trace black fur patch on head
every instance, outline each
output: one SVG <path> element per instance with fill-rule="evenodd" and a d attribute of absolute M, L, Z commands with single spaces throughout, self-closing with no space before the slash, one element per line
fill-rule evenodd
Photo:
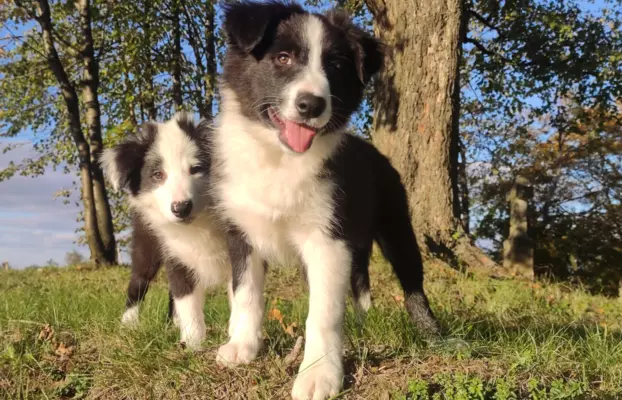
<path fill-rule="evenodd" d="M 269 106 L 279 109 L 279 100 L 288 84 L 297 79 L 307 66 L 311 44 L 307 42 L 306 29 L 312 15 L 322 21 L 324 36 L 322 40 L 322 59 L 323 69 L 329 82 L 333 114 L 327 126 L 335 130 L 343 127 L 361 103 L 365 86 L 381 67 L 383 60 L 382 45 L 372 36 L 356 26 L 345 12 L 333 10 L 323 15 L 307 13 L 296 3 L 271 1 L 266 3 L 243 1 L 227 6 L 224 23 L 228 38 L 228 47 L 224 64 L 223 80 L 226 87 L 234 91 L 241 106 L 242 113 L 249 118 L 270 123 L 267 111 Z M 288 68 L 281 68 L 275 60 L 282 51 L 291 54 L 297 61 Z"/>
<path fill-rule="evenodd" d="M 153 175 L 157 170 L 161 169 L 162 161 L 158 155 L 152 149 L 158 135 L 167 133 L 159 131 L 159 126 L 154 123 L 148 122 L 143 124 L 135 135 L 130 136 L 113 148 L 114 156 L 114 168 L 118 175 L 118 183 L 119 189 L 128 189 L 134 197 L 142 191 L 148 191 L 161 184 L 153 179 Z M 198 152 L 197 156 L 199 163 L 192 167 L 194 171 L 208 175 L 211 165 L 210 149 L 211 129 L 209 122 L 203 119 L 197 126 L 189 114 L 182 113 L 176 116 L 175 120 L 179 128 L 197 146 Z"/>
<path fill-rule="evenodd" d="M 289 2 L 269 1 L 265 2 L 249 1 L 238 1 L 224 5 L 224 13 L 225 15 L 224 26 L 228 44 L 244 52 L 248 53 L 252 51 L 263 41 L 269 40 L 269 36 L 273 36 L 279 23 L 294 14 L 301 14 L 305 12 L 299 5 L 293 2 Z"/>
<path fill-rule="evenodd" d="M 342 30 L 354 52 L 357 72 L 359 78 L 363 84 L 367 84 L 373 75 L 375 75 L 382 68 L 384 57 L 384 47 L 379 40 L 369 34 L 354 24 L 349 14 L 342 10 L 335 9 L 328 11 L 325 15 L 326 19 L 332 26 Z"/>
<path fill-rule="evenodd" d="M 115 148 L 115 161 L 117 170 L 119 174 L 119 189 L 128 188 L 133 195 L 137 195 L 140 190 L 142 171 L 146 155 L 153 144 L 157 135 L 158 129 L 157 125 L 147 122 L 142 125 L 136 135 L 127 139 L 119 144 Z"/>

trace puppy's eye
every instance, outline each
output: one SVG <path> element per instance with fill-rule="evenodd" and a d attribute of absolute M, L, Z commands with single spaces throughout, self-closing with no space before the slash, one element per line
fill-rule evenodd
<path fill-rule="evenodd" d="M 196 166 L 191 166 L 189 170 L 190 175 L 194 175 L 200 173 L 201 171 L 201 167 L 198 165 L 194 165 Z"/>
<path fill-rule="evenodd" d="M 343 68 L 344 67 L 344 63 L 343 60 L 333 58 L 328 61 L 328 63 L 331 68 L 339 70 Z"/>
<path fill-rule="evenodd" d="M 163 171 L 157 170 L 159 171 L 155 171 L 152 176 L 153 176 L 154 179 L 158 181 L 162 180 L 165 178 L 165 174 Z"/>
<path fill-rule="evenodd" d="M 276 59 L 279 64 L 284 65 L 291 65 L 292 63 L 291 55 L 286 52 L 282 52 L 280 53 L 279 53 Z"/>

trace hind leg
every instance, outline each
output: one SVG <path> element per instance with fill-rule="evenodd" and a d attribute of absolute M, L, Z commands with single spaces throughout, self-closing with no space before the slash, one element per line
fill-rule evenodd
<path fill-rule="evenodd" d="M 422 332 L 429 334 L 437 334 L 440 329 L 438 323 L 431 310 L 423 286 L 424 279 L 422 258 L 415 234 L 411 223 L 406 193 L 401 183 L 399 175 L 393 168 L 388 168 L 379 189 L 382 194 L 382 203 L 378 209 L 379 213 L 377 223 L 377 241 L 385 258 L 389 261 L 403 288 L 406 308 L 412 320 Z"/>
<path fill-rule="evenodd" d="M 430 334 L 436 334 L 441 330 L 431 309 L 423 287 L 423 264 L 415 236 L 408 220 L 400 225 L 397 224 L 384 230 L 378 240 L 384 256 L 392 265 L 404 292 L 405 306 L 412 320 L 423 333 Z"/>
<path fill-rule="evenodd" d="M 131 258 L 132 256 L 132 271 L 129 285 L 127 291 L 126 310 L 123 315 L 122 319 L 122 323 L 126 325 L 134 325 L 138 322 L 139 312 L 139 307 L 147 293 L 150 284 L 159 270 L 162 262 L 156 238 L 147 231 L 137 217 L 134 220 L 134 226 Z"/>
<path fill-rule="evenodd" d="M 354 249 L 352 253 L 352 261 L 351 284 L 352 294 L 355 306 L 360 316 L 362 316 L 368 311 L 371 306 L 370 281 L 369 274 L 369 264 L 372 246 L 371 242 L 369 245 L 364 246 Z"/>

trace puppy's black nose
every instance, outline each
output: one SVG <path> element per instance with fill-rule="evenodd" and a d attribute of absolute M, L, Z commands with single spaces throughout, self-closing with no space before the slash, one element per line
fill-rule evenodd
<path fill-rule="evenodd" d="M 190 214 L 193 206 L 192 201 L 188 200 L 186 201 L 173 202 L 171 206 L 171 207 L 172 214 L 181 219 L 187 218 Z"/>
<path fill-rule="evenodd" d="M 326 101 L 323 97 L 319 97 L 307 92 L 298 95 L 295 101 L 296 107 L 301 117 L 306 118 L 317 118 L 323 113 L 326 108 Z"/>

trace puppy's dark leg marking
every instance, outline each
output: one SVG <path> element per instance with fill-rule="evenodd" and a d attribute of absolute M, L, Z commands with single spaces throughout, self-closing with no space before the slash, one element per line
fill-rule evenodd
<path fill-rule="evenodd" d="M 261 326 L 265 306 L 263 297 L 264 279 L 267 265 L 248 242 L 241 231 L 232 225 L 228 230 L 227 241 L 229 255 L 232 267 L 232 282 L 231 313 L 229 325 L 230 341 L 219 348 L 217 360 L 220 364 L 233 365 L 243 363 L 248 363 L 255 358 L 261 347 Z"/>
<path fill-rule="evenodd" d="M 366 312 L 371 305 L 369 266 L 372 244 L 371 242 L 368 245 L 353 249 L 352 254 L 352 262 L 351 283 L 352 293 L 355 304 L 359 311 Z"/>
<path fill-rule="evenodd" d="M 169 281 L 169 287 L 174 303 L 174 313 L 180 329 L 180 340 L 184 343 L 191 349 L 198 349 L 205 337 L 205 326 L 203 309 L 204 305 L 204 287 L 197 281 L 193 271 L 178 260 L 174 259 L 169 259 L 166 264 Z"/>
<path fill-rule="evenodd" d="M 401 182 L 400 175 L 391 167 L 386 172 L 380 189 L 387 195 L 379 197 L 383 203 L 379 208 L 380 212 L 377 221 L 377 241 L 386 259 L 391 263 L 405 293 L 405 306 L 413 321 L 424 334 L 437 334 L 440 330 L 438 323 L 431 310 L 426 296 L 423 289 L 423 265 L 420 250 L 411 224 L 406 192 Z"/>
<path fill-rule="evenodd" d="M 182 263 L 177 260 L 169 260 L 166 264 L 167 271 L 169 282 L 169 288 L 170 294 L 173 299 L 180 298 L 189 295 L 194 291 L 196 284 L 195 277 L 191 270 Z"/>
<path fill-rule="evenodd" d="M 136 322 L 138 315 L 138 307 L 146 295 L 151 281 L 154 279 L 162 264 L 161 252 L 157 237 L 155 237 L 138 216 L 133 216 L 133 237 L 131 254 L 132 264 L 132 271 L 129 285 L 127 290 L 126 311 L 123 317 L 123 323 L 132 323 Z"/>
<path fill-rule="evenodd" d="M 174 301 L 172 292 L 169 289 L 169 301 L 168 308 L 167 319 L 169 322 L 174 320 L 175 314 Z"/>

